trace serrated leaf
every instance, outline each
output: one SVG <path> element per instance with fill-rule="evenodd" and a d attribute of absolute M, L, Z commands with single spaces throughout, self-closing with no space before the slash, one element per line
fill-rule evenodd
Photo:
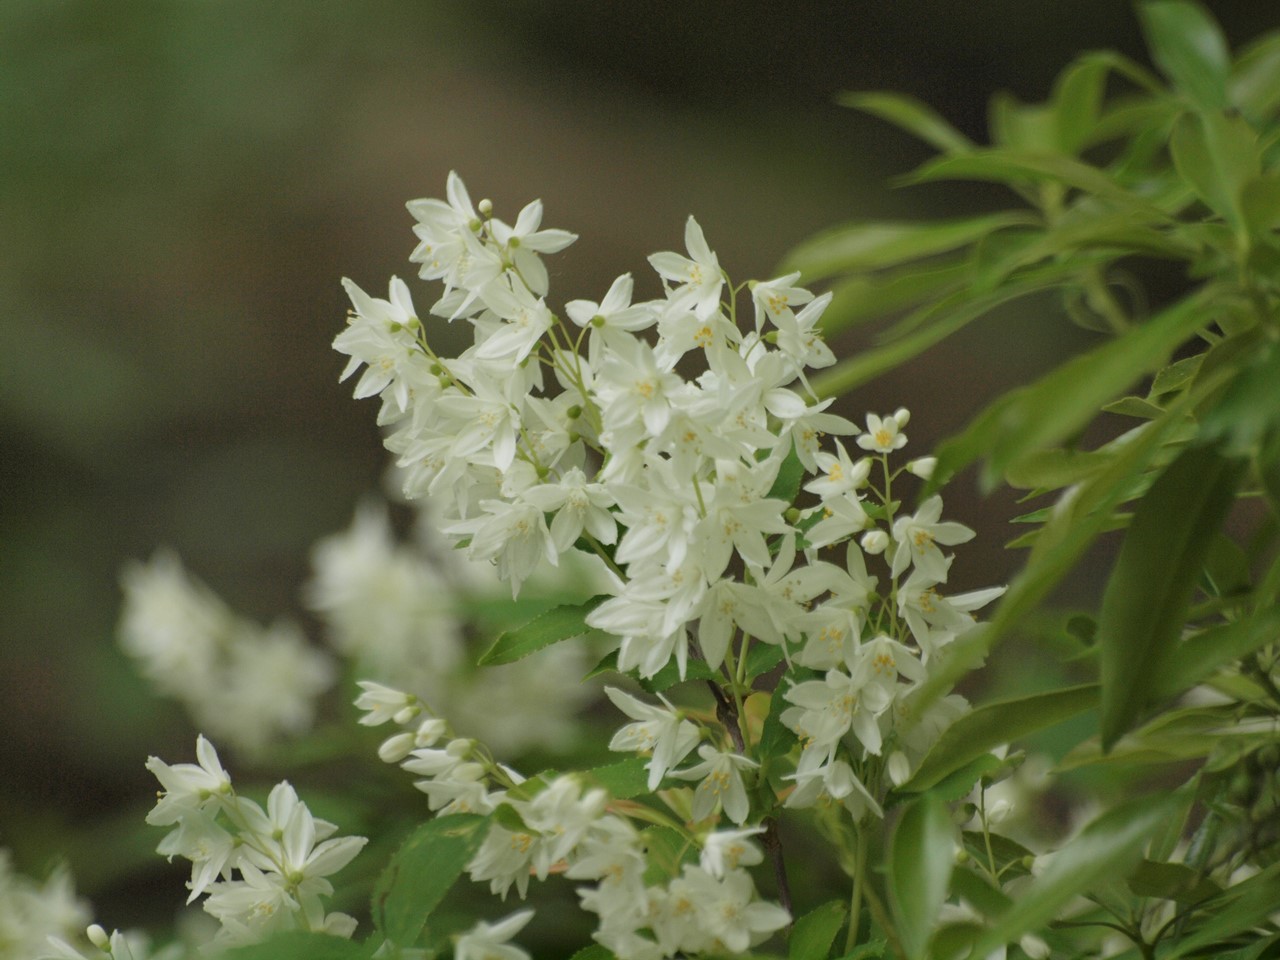
<path fill-rule="evenodd" d="M 586 776 L 609 792 L 614 799 L 629 799 L 648 792 L 647 781 L 648 777 L 647 766 L 648 761 L 642 757 L 632 757 L 616 763 L 593 768 L 585 772 Z"/>
<path fill-rule="evenodd" d="M 1023 212 L 1005 212 L 955 220 L 927 222 L 895 222 L 885 221 L 857 222 L 831 228 L 804 242 L 788 254 L 780 269 L 787 272 L 798 270 L 810 281 L 841 273 L 880 269 L 964 247 L 1003 227 L 1036 222 Z"/>
<path fill-rule="evenodd" d="M 502 633 L 490 648 L 480 657 L 478 664 L 482 666 L 512 663 L 552 644 L 585 634 L 590 629 L 586 623 L 586 616 L 609 597 L 601 594 L 583 603 L 560 605 L 544 613 L 518 628 Z"/>
<path fill-rule="evenodd" d="M 938 449 L 938 462 L 930 486 L 933 490 L 960 469 L 982 456 L 987 458 L 981 477 L 984 490 L 992 490 L 1006 468 L 1033 452 L 1062 442 L 1093 419 L 1100 407 L 1142 375 L 1163 365 L 1167 355 L 1208 321 L 1200 298 L 1193 296 L 1180 301 L 1147 322 L 1106 343 L 1063 364 L 1032 385 L 1006 393 L 980 413 L 963 433 L 944 442 Z"/>
<path fill-rule="evenodd" d="M 931 794 L 946 802 L 958 801 L 969 794 L 979 779 L 992 775 L 1004 766 L 1004 761 L 990 753 L 985 753 L 944 777 L 928 790 Z"/>
<path fill-rule="evenodd" d="M 1208 110 L 1219 110 L 1226 105 L 1226 89 L 1231 67 L 1229 48 L 1219 26 L 1201 5 L 1185 0 L 1147 0 L 1138 7 L 1144 34 L 1154 63 L 1192 103 Z"/>
<path fill-rule="evenodd" d="M 1141 858 L 1144 846 L 1176 804 L 1176 797 L 1166 796 L 1140 798 L 1112 809 L 1090 824 L 1076 837 L 1049 858 L 1044 871 L 1019 892 L 1019 898 L 974 945 L 973 956 L 982 957 L 1029 932 L 1036 930 L 1058 915 L 1059 910 L 1077 896 L 1095 889 L 1104 881 L 1126 876 Z"/>
<path fill-rule="evenodd" d="M 899 818 L 890 841 L 888 883 L 891 906 L 897 922 L 896 927 L 904 950 L 909 960 L 917 960 L 926 956 L 928 942 L 941 907 L 946 898 L 954 865 L 956 845 L 955 828 L 946 803 L 931 794 L 924 794 L 907 805 Z"/>
<path fill-rule="evenodd" d="M 981 706 L 964 715 L 946 729 L 909 780 L 899 789 L 903 792 L 920 792 L 928 790 L 950 774 L 995 748 L 1072 717 L 1096 705 L 1098 701 L 1098 687 L 1095 683 L 998 701 Z"/>
<path fill-rule="evenodd" d="M 1159 477 L 1138 504 L 1102 599 L 1098 632 L 1101 678 L 1101 739 L 1105 750 L 1132 726 L 1157 693 L 1156 679 L 1164 670 L 1185 621 L 1185 614 L 1210 545 L 1233 501 L 1242 463 L 1225 458 L 1212 448 L 1187 448 Z"/>
<path fill-rule="evenodd" d="M 964 152 L 973 148 L 972 142 L 929 107 L 917 99 L 895 92 L 850 92 L 837 95 L 837 103 L 876 116 L 893 124 L 945 152 Z"/>
<path fill-rule="evenodd" d="M 651 677 L 642 679 L 635 670 L 632 673 L 643 688 L 652 693 L 660 693 L 681 682 L 688 681 L 702 681 L 720 678 L 719 674 L 702 660 L 693 659 L 687 660 L 684 678 L 680 676 L 678 663 L 673 658 Z"/>
<path fill-rule="evenodd" d="M 492 822 L 489 817 L 467 814 L 455 814 L 435 818 L 418 828 L 394 855 L 376 883 L 371 908 L 376 927 L 383 936 L 401 946 L 413 945 L 431 913 L 461 874 L 483 842 Z"/>
<path fill-rule="evenodd" d="M 788 504 L 793 504 L 798 495 L 806 471 L 798 456 L 792 443 L 788 452 L 781 465 L 766 498 L 780 500 Z"/>
<path fill-rule="evenodd" d="M 763 674 L 774 669 L 785 660 L 782 645 L 755 643 L 747 654 L 747 661 L 745 666 L 746 678 L 748 682 Z"/>
<path fill-rule="evenodd" d="M 846 904 L 840 900 L 832 900 L 818 907 L 796 920 L 790 934 L 788 946 L 788 960 L 826 960 L 836 936 L 843 925 L 848 911 Z"/>
<path fill-rule="evenodd" d="M 273 935 L 263 942 L 227 950 L 216 955 L 223 960 L 365 960 L 372 956 L 372 948 L 365 944 L 323 933 L 296 931 L 288 931 Z"/>
<path fill-rule="evenodd" d="M 645 881 L 650 884 L 665 881 L 679 875 L 683 864 L 688 861 L 691 853 L 695 848 L 691 840 L 676 830 L 665 826 L 653 825 L 641 831 L 641 836 L 650 865 L 645 874 Z"/>

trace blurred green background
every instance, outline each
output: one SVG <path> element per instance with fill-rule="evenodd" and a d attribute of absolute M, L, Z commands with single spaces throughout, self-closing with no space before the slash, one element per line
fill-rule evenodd
<path fill-rule="evenodd" d="M 141 766 L 147 754 L 186 758 L 194 732 L 176 707 L 154 700 L 114 646 L 120 564 L 166 544 L 238 610 L 263 621 L 298 608 L 311 542 L 347 524 L 356 497 L 378 486 L 384 462 L 371 403 L 352 402 L 329 343 L 345 316 L 342 275 L 379 294 L 392 274 L 413 277 L 408 198 L 439 195 L 452 168 L 507 219 L 534 196 L 546 201 L 546 225 L 572 229 L 583 239 L 552 262 L 552 302 L 599 297 L 617 273 L 635 271 L 640 297 L 657 294 L 644 255 L 680 247 L 684 217 L 694 212 L 733 277 L 767 276 L 790 245 L 841 219 L 936 216 L 988 208 L 1004 198 L 979 185 L 891 192 L 884 181 L 927 157 L 926 149 L 882 124 L 833 105 L 840 89 L 893 89 L 919 95 L 980 141 L 987 97 L 999 88 L 1035 101 L 1075 52 L 1108 45 L 1145 60 L 1132 9 L 1117 0 L 922 0 L 776 3 L 762 0 L 473 0 L 463 3 L 9 0 L 0 8 L 0 846 L 14 847 L 19 865 L 38 874 L 61 849 L 109 922 L 124 926 L 151 915 L 134 897 L 102 888 L 90 835 L 97 824 L 144 811 L 155 784 Z M 897 375 L 849 398 L 849 412 L 911 406 L 916 452 L 957 428 L 982 401 L 1088 340 L 1039 300 L 983 323 Z M 966 549 L 961 588 L 1005 581 L 1018 558 L 1002 551 L 1011 501 L 964 499 L 973 484 L 961 480 L 948 511 L 978 529 L 986 550 Z M 1238 0 L 1209 4 L 1236 45 L 1278 23 L 1272 3 Z"/>

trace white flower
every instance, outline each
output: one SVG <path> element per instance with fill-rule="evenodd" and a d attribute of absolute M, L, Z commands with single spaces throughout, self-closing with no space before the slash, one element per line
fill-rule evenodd
<path fill-rule="evenodd" d="M 546 513 L 555 513 L 550 528 L 550 535 L 558 551 L 566 552 L 582 534 L 584 530 L 602 544 L 613 544 L 617 538 L 617 523 L 609 508 L 615 501 L 603 484 L 589 483 L 581 468 L 572 467 L 555 483 L 540 484 L 525 491 L 522 496 L 524 500 Z"/>
<path fill-rule="evenodd" d="M 543 213 L 542 200 L 534 200 L 521 210 L 513 227 L 496 218 L 489 221 L 494 238 L 506 251 L 519 275 L 531 292 L 544 297 L 548 289 L 548 272 L 537 255 L 560 252 L 577 239 L 577 235 L 561 229 L 539 229 Z"/>
<path fill-rule="evenodd" d="M 808 303 L 814 299 L 814 295 L 806 289 L 792 286 L 801 276 L 798 271 L 772 280 L 752 283 L 750 288 L 755 311 L 755 323 L 757 331 L 762 330 L 765 318 L 777 325 L 778 319 L 792 313 L 793 307 Z"/>
<path fill-rule="evenodd" d="M 403 724 L 408 722 L 422 710 L 417 697 L 373 681 L 361 680 L 356 683 L 363 690 L 354 702 L 355 707 L 365 713 L 358 721 L 361 725 L 372 726 L 380 725 L 394 719 L 398 723 Z"/>
<path fill-rule="evenodd" d="M 647 767 L 649 771 L 648 790 L 654 791 L 667 772 L 686 757 L 698 742 L 699 736 L 697 728 L 690 722 L 681 718 L 673 706 L 659 695 L 664 707 L 651 706 L 616 688 L 606 687 L 605 693 L 618 709 L 637 722 L 622 727 L 613 737 L 609 745 L 609 750 L 642 752 L 653 751 Z"/>
<path fill-rule="evenodd" d="M 565 306 L 565 312 L 572 322 L 589 330 L 588 358 L 591 367 L 596 368 L 605 354 L 605 350 L 622 342 L 631 334 L 652 326 L 657 321 L 657 314 L 650 303 L 632 305 L 633 281 L 629 273 L 615 279 L 600 303 L 583 300 L 570 301 Z"/>
<path fill-rule="evenodd" d="M 163 826 L 175 823 L 190 813 L 205 810 L 216 804 L 231 793 L 231 781 L 220 761 L 215 747 L 201 734 L 197 739 L 196 751 L 198 763 L 169 765 L 154 756 L 147 758 L 146 767 L 160 781 L 163 791 L 155 806 L 147 815 L 146 819 L 149 824 Z"/>
<path fill-rule="evenodd" d="M 478 922 L 468 931 L 457 938 L 454 951 L 454 960 L 529 960 L 529 954 L 519 946 L 509 943 L 511 938 L 525 927 L 535 913 L 531 908 L 510 915 L 497 923 L 491 924 L 482 921 Z"/>
<path fill-rule="evenodd" d="M 648 258 L 650 263 L 663 279 L 678 284 L 669 297 L 674 306 L 693 305 L 699 319 L 707 319 L 720 309 L 720 294 L 724 279 L 716 257 L 707 244 L 702 230 L 691 215 L 686 222 L 685 243 L 691 259 L 672 252 L 655 253 Z"/>
<path fill-rule="evenodd" d="M 763 853 L 758 844 L 748 838 L 765 833 L 763 825 L 754 827 L 736 830 L 715 831 L 705 837 L 700 858 L 700 867 L 713 877 L 722 878 L 727 871 L 762 863 Z"/>
<path fill-rule="evenodd" d="M 947 562 L 937 544 L 954 545 L 973 539 L 974 531 L 956 522 L 940 522 L 942 503 L 941 497 L 935 495 L 924 502 L 914 515 L 899 517 L 894 523 L 892 537 L 896 545 L 891 564 L 892 575 L 899 576 L 910 563 L 923 575 L 937 582 L 945 582 L 947 575 Z"/>
<path fill-rule="evenodd" d="M 907 443 L 907 437 L 899 431 L 905 424 L 909 416 L 904 407 L 900 420 L 898 414 L 882 418 L 874 414 L 866 414 L 866 432 L 860 435 L 857 440 L 859 446 L 866 450 L 882 453 L 890 453 L 902 448 Z"/>
<path fill-rule="evenodd" d="M 750 813 L 750 807 L 742 777 L 741 769 L 759 767 L 758 763 L 734 752 L 717 750 L 709 744 L 702 744 L 697 751 L 703 762 L 682 770 L 672 771 L 672 777 L 688 780 L 701 780 L 695 791 L 692 811 L 694 820 L 704 820 L 712 815 L 718 805 L 722 806 L 725 814 L 732 822 L 741 825 Z"/>

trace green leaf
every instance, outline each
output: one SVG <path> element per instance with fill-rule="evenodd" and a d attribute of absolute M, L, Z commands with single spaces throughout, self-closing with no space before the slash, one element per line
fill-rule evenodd
<path fill-rule="evenodd" d="M 950 180 L 978 180 L 1014 185 L 1025 183 L 1054 183 L 1081 190 L 1129 210 L 1164 219 L 1168 216 L 1153 204 L 1130 191 L 1102 170 L 1076 159 L 1057 154 L 1025 152 L 1002 149 L 988 149 L 957 156 L 940 158 L 926 163 L 901 179 L 903 183 L 914 184 Z"/>
<path fill-rule="evenodd" d="M 963 288 L 937 302 L 926 305 L 902 323 L 920 329 L 875 349 L 860 353 L 810 379 L 818 397 L 838 396 L 909 360 L 995 308 L 1012 300 L 1066 283 L 1079 269 L 1078 264 L 1052 264 L 1028 272 L 991 291 L 975 292 L 974 288 Z"/>
<path fill-rule="evenodd" d="M 1003 227 L 1037 222 L 1024 212 L 1003 212 L 970 218 L 922 223 L 878 221 L 853 223 L 829 229 L 804 242 L 787 256 L 780 269 L 787 272 L 798 270 L 810 281 L 845 272 L 872 270 L 953 250 L 970 244 Z"/>
<path fill-rule="evenodd" d="M 1242 934 L 1249 933 L 1276 911 L 1276 904 L 1280 902 L 1280 865 L 1273 864 L 1261 872 L 1226 891 L 1222 897 L 1206 905 L 1205 919 L 1194 930 L 1175 940 L 1167 953 L 1161 952 L 1162 960 L 1176 960 Z M 1217 955 L 1222 952 L 1216 948 L 1212 954 Z"/>
<path fill-rule="evenodd" d="M 1099 687 L 1094 683 L 1073 687 L 993 702 L 977 708 L 961 717 L 946 729 L 909 780 L 899 789 L 903 792 L 921 792 L 929 789 L 949 775 L 995 748 L 1072 717 L 1096 705 Z"/>
<path fill-rule="evenodd" d="M 647 766 L 648 761 L 642 757 L 632 757 L 613 764 L 597 767 L 587 771 L 585 775 L 607 791 L 615 799 L 629 799 L 648 792 L 647 781 L 648 777 Z"/>
<path fill-rule="evenodd" d="M 411 946 L 417 939 L 428 917 L 461 874 L 483 842 L 491 824 L 491 818 L 468 814 L 455 814 L 435 818 L 418 828 L 395 854 L 375 885 L 371 909 L 376 928 L 386 938 L 402 946 Z"/>
<path fill-rule="evenodd" d="M 1138 505 L 1102 599 L 1098 631 L 1101 677 L 1101 738 L 1105 750 L 1132 726 L 1156 695 L 1156 677 L 1162 673 L 1182 629 L 1189 604 L 1209 548 L 1232 502 L 1243 463 L 1225 458 L 1211 448 L 1196 447 L 1185 449 L 1154 483 Z"/>
<path fill-rule="evenodd" d="M 683 681 L 703 681 L 717 678 L 720 676 L 702 660 L 691 659 L 687 661 L 684 678 L 680 676 L 678 663 L 673 658 L 650 678 L 640 678 L 634 669 L 632 674 L 643 688 L 652 693 L 660 693 Z"/>
<path fill-rule="evenodd" d="M 955 858 L 956 833 L 947 804 L 930 794 L 924 794 L 906 806 L 897 823 L 890 842 L 888 885 L 898 933 L 907 957 L 912 960 L 925 957 L 928 942 L 939 911 L 946 898 Z"/>
<path fill-rule="evenodd" d="M 1234 70 L 1229 82 L 1229 101 L 1251 119 L 1266 119 L 1280 102 L 1280 33 L 1270 33 L 1262 37 L 1242 51 L 1237 58 Z"/>
<path fill-rule="evenodd" d="M 1207 110 L 1222 109 L 1226 104 L 1226 89 L 1231 67 L 1229 48 L 1219 26 L 1201 5 L 1184 0 L 1148 0 L 1137 7 L 1153 62 L 1177 88 L 1198 106 Z"/>
<path fill-rule="evenodd" d="M 668 880 L 680 874 L 683 864 L 687 862 L 695 848 L 693 841 L 680 832 L 667 826 L 654 825 L 641 830 L 641 836 L 650 865 L 644 876 L 646 884 L 651 884 Z"/>
<path fill-rule="evenodd" d="M 542 614 L 519 628 L 502 633 L 490 648 L 480 657 L 478 664 L 482 666 L 512 663 L 552 644 L 584 634 L 590 629 L 586 623 L 586 616 L 609 597 L 601 595 L 592 598 L 584 603 L 558 606 Z"/>
<path fill-rule="evenodd" d="M 289 931 L 275 934 L 263 942 L 237 948 L 216 954 L 223 960 L 367 960 L 373 953 L 369 945 L 322 933 L 298 931 Z"/>
<path fill-rule="evenodd" d="M 1280 349 L 1274 344 L 1269 344 L 1245 362 L 1239 374 L 1223 393 L 1216 405 L 1203 416 L 1201 434 L 1205 439 L 1224 440 L 1228 451 L 1241 455 L 1249 454 L 1273 430 L 1280 426 Z"/>
<path fill-rule="evenodd" d="M 955 893 L 966 900 L 987 917 L 995 917 L 1009 909 L 1012 902 L 1008 896 L 992 885 L 985 877 L 966 867 L 957 867 L 953 872 L 951 880 Z"/>
<path fill-rule="evenodd" d="M 998 919 L 974 946 L 973 956 L 982 957 L 1028 932 L 1038 929 L 1058 915 L 1059 910 L 1077 896 L 1093 891 L 1103 882 L 1125 876 L 1141 858 L 1143 848 L 1175 806 L 1178 798 L 1167 795 L 1138 799 L 1114 808 L 1090 824 L 1076 837 L 1053 855 L 1043 873 L 1022 889 L 1012 907 Z"/>
<path fill-rule="evenodd" d="M 1183 903 L 1198 903 L 1223 892 L 1219 886 L 1200 872 L 1182 863 L 1143 861 L 1128 881 L 1129 888 L 1137 896 L 1172 900 Z"/>
<path fill-rule="evenodd" d="M 1257 611 L 1249 618 L 1209 629 L 1188 638 L 1176 646 L 1170 654 L 1157 680 L 1156 699 L 1170 698 L 1209 678 L 1220 669 L 1274 641 L 1280 634 L 1280 608 L 1268 607 Z"/>
<path fill-rule="evenodd" d="M 1160 397 L 1183 387 L 1194 379 L 1204 360 L 1204 354 L 1197 354 L 1192 356 L 1179 360 L 1160 370 L 1155 376 L 1148 397 Z"/>
<path fill-rule="evenodd" d="M 1127 396 L 1106 404 L 1102 407 L 1102 411 L 1122 416 L 1146 420 L 1157 419 L 1164 413 L 1163 408 L 1143 398 L 1136 396 Z"/>
<path fill-rule="evenodd" d="M 796 921 L 791 931 L 788 946 L 788 960 L 826 960 L 836 936 L 846 920 L 847 906 L 842 900 L 832 900 L 816 908 Z"/>
<path fill-rule="evenodd" d="M 963 433 L 944 442 L 938 449 L 938 463 L 930 485 L 933 490 L 962 468 L 985 454 L 987 461 L 980 480 L 985 491 L 993 490 L 1006 468 L 1030 454 L 1058 443 L 1073 435 L 1093 418 L 1101 406 L 1143 374 L 1163 366 L 1169 353 L 1199 328 L 1209 323 L 1201 298 L 1193 295 L 1179 302 L 1144 323 L 1086 353 L 1069 360 L 1032 385 L 1006 393 L 980 413 Z"/>
<path fill-rule="evenodd" d="M 928 792 L 946 802 L 958 801 L 968 795 L 979 779 L 992 775 L 1004 766 L 1004 761 L 991 753 L 985 753 L 942 778 Z"/>
<path fill-rule="evenodd" d="M 747 654 L 746 671 L 746 678 L 748 682 L 765 673 L 777 667 L 784 659 L 784 652 L 782 646 L 762 643 L 755 643 Z"/>
<path fill-rule="evenodd" d="M 1053 490 L 1080 482 L 1105 468 L 1112 458 L 1105 450 L 1089 451 L 1055 448 L 1035 452 L 1021 459 L 1007 468 L 1005 472 L 1005 480 L 1009 485 L 1019 489 Z"/>
<path fill-rule="evenodd" d="M 871 114 L 889 122 L 947 153 L 960 153 L 973 149 L 973 143 L 929 107 L 918 100 L 909 96 L 893 92 L 851 92 L 838 95 L 836 99 L 839 104 Z"/>
<path fill-rule="evenodd" d="M 606 947 L 602 944 L 597 943 L 593 943 L 579 950 L 571 956 L 570 960 L 616 960 L 615 955 Z"/>
<path fill-rule="evenodd" d="M 1262 238 L 1267 236 L 1280 226 L 1280 174 L 1270 173 L 1254 177 L 1245 182 L 1241 188 L 1240 201 L 1244 222 L 1253 237 Z"/>
<path fill-rule="evenodd" d="M 953 292 L 968 280 L 969 267 L 964 261 L 941 265 L 931 262 L 926 265 L 915 265 L 903 270 L 866 275 L 855 275 L 833 287 L 833 299 L 820 318 L 820 326 L 824 334 L 829 336 L 866 319 L 877 318 Z"/>
<path fill-rule="evenodd" d="M 790 505 L 794 502 L 799 493 L 802 481 L 805 475 L 805 469 L 798 456 L 792 443 L 789 450 L 780 467 L 772 485 L 766 497 L 770 499 L 779 499 Z"/>
<path fill-rule="evenodd" d="M 1109 59 L 1090 54 L 1080 58 L 1058 76 L 1051 99 L 1057 147 L 1065 153 L 1074 154 L 1091 141 L 1101 108 L 1106 79 L 1112 65 Z"/>
<path fill-rule="evenodd" d="M 1170 141 L 1170 149 L 1176 170 L 1205 204 L 1234 226 L 1239 227 L 1243 222 L 1241 199 L 1244 184 L 1260 176 L 1261 161 L 1257 135 L 1243 118 L 1214 114 L 1183 114 L 1175 124 Z"/>

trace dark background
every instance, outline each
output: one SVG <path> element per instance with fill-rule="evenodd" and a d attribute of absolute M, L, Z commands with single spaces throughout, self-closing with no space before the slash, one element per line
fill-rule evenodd
<path fill-rule="evenodd" d="M 1026 100 L 1044 99 L 1055 75 L 1078 51 L 1107 46 L 1146 60 L 1131 7 L 1115 0 L 922 0 L 778 3 L 759 0 L 476 0 L 452 5 L 361 0 L 136 2 L 6 0 L 0 13 L 0 843 L 37 874 L 61 850 L 108 921 L 124 926 L 145 916 L 143 908 L 100 887 L 99 825 L 144 810 L 155 785 L 141 765 L 147 754 L 187 758 L 194 732 L 177 708 L 153 699 L 114 645 L 119 565 L 166 543 L 235 608 L 262 621 L 298 608 L 310 543 L 347 524 L 357 495 L 377 487 L 384 462 L 371 403 L 352 402 L 330 343 L 348 307 L 338 279 L 347 275 L 377 296 L 393 274 L 414 278 L 408 198 L 441 195 L 450 168 L 508 219 L 535 196 L 546 201 L 546 224 L 579 232 L 581 241 L 551 261 L 553 307 L 578 297 L 597 300 L 617 273 L 636 272 L 639 297 L 657 294 L 644 255 L 680 247 L 684 217 L 694 212 L 733 277 L 768 276 L 788 248 L 821 228 L 850 218 L 944 216 L 1006 202 L 996 191 L 969 186 L 890 191 L 884 181 L 928 157 L 925 148 L 885 125 L 832 104 L 841 89 L 894 89 L 926 99 L 970 136 L 984 141 L 986 98 L 1003 88 Z M 849 399 L 850 415 L 910 405 L 915 452 L 958 428 L 982 401 L 1089 341 L 1042 300 L 989 320 Z M 1003 552 L 1010 501 L 977 501 L 966 478 L 948 500 L 950 514 L 978 528 L 986 549 L 966 553 L 962 587 L 1005 581 L 1018 557 Z M 1235 46 L 1278 23 L 1271 3 L 1237 0 L 1210 4 Z"/>

